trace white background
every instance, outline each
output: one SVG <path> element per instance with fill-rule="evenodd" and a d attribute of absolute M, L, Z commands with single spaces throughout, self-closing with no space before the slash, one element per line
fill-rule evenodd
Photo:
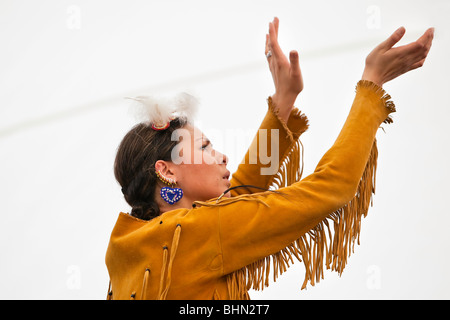
<path fill-rule="evenodd" d="M 114 179 L 112 167 L 117 146 L 124 135 L 135 122 L 125 96 L 156 93 L 169 94 L 185 90 L 195 94 L 201 101 L 198 125 L 230 159 L 229 170 L 235 170 L 267 109 L 266 98 L 273 93 L 273 85 L 264 54 L 265 34 L 274 15 L 280 18 L 279 40 L 285 52 L 294 49 L 299 51 L 305 87 L 296 104 L 309 118 L 310 128 L 302 139 L 305 149 L 305 176 L 311 173 L 326 150 L 332 145 L 347 115 L 354 96 L 355 86 L 361 75 L 366 54 L 399 27 L 404 25 L 407 32 L 400 44 L 414 41 L 430 26 L 436 27 L 434 44 L 424 67 L 384 85 L 397 107 L 393 125 L 384 125 L 378 134 L 379 157 L 376 196 L 368 217 L 362 221 L 361 245 L 356 247 L 342 276 L 327 271 L 319 285 L 300 291 L 305 269 L 299 262 L 262 292 L 251 292 L 252 299 L 450 299 L 449 250 L 449 132 L 449 26 L 450 2 L 442 0 L 414 1 L 349 0 L 341 1 L 229 1 L 160 1 L 0 0 L 0 213 L 0 299 L 105 299 L 109 276 L 104 261 L 109 236 L 119 212 L 129 210 Z"/>

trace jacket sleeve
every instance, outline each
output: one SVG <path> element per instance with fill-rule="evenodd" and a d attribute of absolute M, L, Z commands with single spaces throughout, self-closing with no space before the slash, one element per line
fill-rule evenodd
<path fill-rule="evenodd" d="M 269 189 L 270 186 L 281 187 L 291 184 L 293 179 L 300 180 L 300 177 L 302 168 L 299 139 L 300 135 L 308 129 L 308 121 L 305 115 L 300 112 L 297 108 L 293 109 L 288 119 L 287 123 L 280 119 L 270 96 L 268 99 L 268 110 L 251 144 L 244 157 L 230 181 L 232 187 L 243 185 L 251 185 L 266 189 Z M 253 188 L 242 187 L 230 191 L 232 197 L 245 194 L 261 191 Z"/>
<path fill-rule="evenodd" d="M 377 151 L 375 138 L 377 130 L 383 122 L 388 123 L 393 122 L 388 113 L 395 112 L 395 107 L 383 89 L 368 81 L 359 81 L 356 87 L 356 95 L 348 116 L 335 142 L 320 160 L 314 172 L 300 181 L 279 189 L 280 194 L 269 191 L 251 195 L 225 199 L 217 204 L 220 238 L 223 257 L 223 274 L 232 273 L 234 283 L 246 283 L 247 289 L 252 286 L 256 289 L 267 285 L 270 261 L 272 257 L 274 277 L 283 272 L 295 256 L 302 261 L 306 268 L 304 288 L 308 280 L 312 285 L 323 276 L 323 264 L 341 273 L 353 243 L 359 237 L 360 217 L 366 214 L 374 187 Z M 331 228 L 329 221 L 334 224 Z"/>

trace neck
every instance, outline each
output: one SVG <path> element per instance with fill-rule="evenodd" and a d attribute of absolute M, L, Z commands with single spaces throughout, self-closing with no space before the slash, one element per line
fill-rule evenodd
<path fill-rule="evenodd" d="M 173 204 L 170 204 L 166 202 L 160 197 L 158 192 L 158 196 L 156 201 L 160 209 L 160 213 L 162 214 L 168 211 L 184 208 L 188 209 L 192 209 L 192 203 L 194 202 L 184 197 L 177 202 Z"/>

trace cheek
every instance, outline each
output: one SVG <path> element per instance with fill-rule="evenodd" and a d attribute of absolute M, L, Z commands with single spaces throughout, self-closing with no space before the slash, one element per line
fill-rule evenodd
<path fill-rule="evenodd" d="M 210 167 L 212 167 L 213 164 L 216 163 L 216 160 L 210 152 L 203 152 L 202 159 L 202 163 L 209 166 Z"/>
<path fill-rule="evenodd" d="M 182 179 L 184 183 L 188 185 L 193 186 L 197 184 L 201 184 L 205 183 L 208 178 L 211 178 L 211 173 L 208 169 L 209 166 L 206 166 L 202 164 L 189 164 L 187 165 L 183 165 L 183 177 Z"/>
<path fill-rule="evenodd" d="M 184 185 L 188 186 L 194 190 L 203 189 L 210 189 L 215 187 L 221 182 L 220 173 L 214 165 L 210 165 L 204 164 L 199 165 L 193 164 L 195 165 L 187 165 L 185 174 L 183 175 Z"/>

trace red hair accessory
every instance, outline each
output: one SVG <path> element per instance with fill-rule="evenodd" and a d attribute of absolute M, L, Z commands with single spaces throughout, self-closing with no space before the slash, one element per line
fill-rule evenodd
<path fill-rule="evenodd" d="M 172 116 L 168 122 L 164 125 L 152 124 L 152 129 L 159 131 L 167 129 L 170 125 L 170 121 L 174 120 L 176 118 Z"/>
<path fill-rule="evenodd" d="M 152 129 L 159 131 L 167 129 L 170 125 L 170 122 L 167 122 L 166 125 L 161 126 L 155 125 L 157 124 L 152 124 Z"/>

